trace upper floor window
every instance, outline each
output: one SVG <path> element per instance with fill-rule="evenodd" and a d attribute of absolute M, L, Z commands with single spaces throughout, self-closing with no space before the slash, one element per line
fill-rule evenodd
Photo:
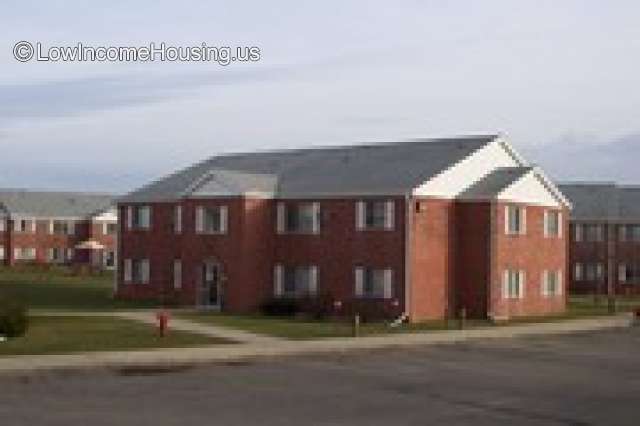
<path fill-rule="evenodd" d="M 624 242 L 640 242 L 640 225 L 620 225 L 618 229 L 619 233 L 619 241 Z"/>
<path fill-rule="evenodd" d="M 71 221 L 55 220 L 49 221 L 49 233 L 57 235 L 73 235 L 75 232 L 75 222 Z"/>
<path fill-rule="evenodd" d="M 505 207 L 505 230 L 507 235 L 522 235 L 526 234 L 526 208 L 521 206 L 510 205 Z"/>
<path fill-rule="evenodd" d="M 223 234 L 227 233 L 228 221 L 228 211 L 227 206 L 196 206 L 196 233 L 201 234 Z"/>
<path fill-rule="evenodd" d="M 36 223 L 35 219 L 14 219 L 14 231 L 20 233 L 36 233 Z"/>
<path fill-rule="evenodd" d="M 129 206 L 127 209 L 127 223 L 129 229 L 150 229 L 151 225 L 151 206 L 141 205 L 139 206 Z"/>
<path fill-rule="evenodd" d="M 316 296 L 318 287 L 318 269 L 316 265 L 294 266 L 286 266 L 279 264 L 274 268 L 274 295 L 277 297 L 301 297 Z"/>
<path fill-rule="evenodd" d="M 321 222 L 320 207 L 320 203 L 316 202 L 307 202 L 289 203 L 279 202 L 277 205 L 277 233 L 303 233 L 318 234 L 320 231 Z"/>
<path fill-rule="evenodd" d="M 125 283 L 130 283 L 145 284 L 149 283 L 150 273 L 150 264 L 148 259 L 124 259 L 123 277 Z"/>
<path fill-rule="evenodd" d="M 57 247 L 55 248 L 49 248 L 47 251 L 47 257 L 49 262 L 54 263 L 63 263 L 67 261 L 66 256 L 66 252 L 64 248 Z"/>
<path fill-rule="evenodd" d="M 503 298 L 508 299 L 521 299 L 524 297 L 525 289 L 525 272 L 521 270 L 507 270 L 504 272 L 503 285 Z"/>
<path fill-rule="evenodd" d="M 174 233 L 179 234 L 182 232 L 182 206 L 178 205 L 176 205 L 173 209 L 173 227 Z"/>
<path fill-rule="evenodd" d="M 356 267 L 355 272 L 355 297 L 368 298 L 391 299 L 393 296 L 393 271 L 389 268 L 380 268 Z"/>
<path fill-rule="evenodd" d="M 555 271 L 545 270 L 542 275 L 541 292 L 544 297 L 559 296 L 563 294 L 562 277 L 562 271 L 560 270 Z"/>
<path fill-rule="evenodd" d="M 544 216 L 544 233 L 545 237 L 562 237 L 562 212 L 557 211 L 546 210 Z"/>
<path fill-rule="evenodd" d="M 600 224 L 574 224 L 574 241 L 577 242 L 604 242 L 604 226 Z"/>
<path fill-rule="evenodd" d="M 368 200 L 366 201 L 358 201 L 356 204 L 356 229 L 359 230 L 375 229 L 384 230 L 393 230 L 395 227 L 395 204 L 393 200 Z"/>

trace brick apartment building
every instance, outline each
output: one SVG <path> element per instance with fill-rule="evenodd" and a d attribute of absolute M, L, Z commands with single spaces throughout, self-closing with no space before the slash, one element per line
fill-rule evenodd
<path fill-rule="evenodd" d="M 499 318 L 557 313 L 565 310 L 565 281 L 568 246 L 566 237 L 569 203 L 540 169 L 530 166 L 501 135 L 444 139 L 217 156 L 142 187 L 119 200 L 119 266 L 117 276 L 117 296 L 124 298 L 158 298 L 169 292 L 185 304 L 231 312 L 254 312 L 263 301 L 280 297 L 331 297 L 337 314 L 354 303 L 381 305 L 389 315 L 405 315 L 413 321 L 451 316 L 464 307 L 470 316 Z"/>
<path fill-rule="evenodd" d="M 561 189 L 573 203 L 574 207 L 571 218 L 571 234 L 570 255 L 571 275 L 570 288 L 572 292 L 584 294 L 640 294 L 640 187 L 620 186 L 613 183 L 576 183 L 561 185 Z"/>
<path fill-rule="evenodd" d="M 94 194 L 51 192 L 41 192 L 18 190 L 2 190 L 0 194 L 0 263 L 9 266 L 21 263 L 58 264 L 88 264 L 95 267 L 114 268 L 116 256 L 117 216 L 112 196 Z"/>

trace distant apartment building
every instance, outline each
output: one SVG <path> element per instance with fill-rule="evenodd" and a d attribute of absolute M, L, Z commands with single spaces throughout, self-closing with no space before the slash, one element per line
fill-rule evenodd
<path fill-rule="evenodd" d="M 571 278 L 570 287 L 571 291 L 580 294 L 640 294 L 640 187 L 617 185 L 613 183 L 568 183 L 559 186 L 574 205 L 571 220 L 571 241 L 570 250 Z"/>
<path fill-rule="evenodd" d="M 337 315 L 355 304 L 381 306 L 389 315 L 406 316 L 414 321 L 454 316 L 464 308 L 469 316 L 499 318 L 560 313 L 565 310 L 568 202 L 541 170 L 532 166 L 501 136 L 482 136 L 217 156 L 151 183 L 118 200 L 119 219 L 117 295 L 129 299 L 157 299 L 170 292 L 184 304 L 229 312 L 252 312 L 268 299 L 331 297 Z"/>
<path fill-rule="evenodd" d="M 114 268 L 116 261 L 117 216 L 112 197 L 106 195 L 60 192 L 41 192 L 21 190 L 0 190 L 0 264 L 10 266 L 22 263 L 55 264 L 84 264 L 104 268 Z"/>

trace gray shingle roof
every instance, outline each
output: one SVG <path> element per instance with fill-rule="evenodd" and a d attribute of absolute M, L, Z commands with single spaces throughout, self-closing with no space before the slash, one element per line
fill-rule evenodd
<path fill-rule="evenodd" d="M 533 167 L 506 167 L 497 169 L 480 180 L 463 192 L 459 197 L 465 199 L 490 199 L 496 196 L 505 189 L 528 173 L 533 170 Z"/>
<path fill-rule="evenodd" d="M 114 196 L 103 194 L 93 194 L 66 192 L 52 192 L 17 190 L 0 190 L 0 204 L 5 213 L 16 216 L 22 215 L 26 215 L 34 217 L 86 217 L 106 211 L 113 206 Z"/>
<path fill-rule="evenodd" d="M 614 183 L 606 182 L 602 183 L 567 183 L 559 185 L 560 190 L 572 201 L 574 208 L 572 215 L 572 219 L 591 221 L 598 220 L 623 221 L 636 220 L 640 221 L 640 187 L 619 186 Z"/>
<path fill-rule="evenodd" d="M 310 195 L 395 194 L 404 193 L 446 169 L 497 138 L 496 134 L 442 139 L 424 139 L 406 142 L 277 151 L 216 156 L 151 183 L 121 198 L 120 202 L 140 202 L 165 201 L 185 197 L 219 193 L 232 189 L 240 193 L 255 192 L 274 193 L 281 197 L 302 197 Z"/>

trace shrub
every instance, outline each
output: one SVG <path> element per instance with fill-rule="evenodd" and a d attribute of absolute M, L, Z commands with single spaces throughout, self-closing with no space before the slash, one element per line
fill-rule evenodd
<path fill-rule="evenodd" d="M 20 302 L 12 300 L 0 300 L 0 334 L 10 338 L 23 336 L 26 332 L 28 327 L 28 318 L 26 306 Z"/>
<path fill-rule="evenodd" d="M 265 315 L 272 316 L 294 316 L 301 311 L 301 307 L 299 301 L 295 299 L 291 298 L 275 298 L 269 300 L 262 304 L 260 308 L 261 312 Z"/>

